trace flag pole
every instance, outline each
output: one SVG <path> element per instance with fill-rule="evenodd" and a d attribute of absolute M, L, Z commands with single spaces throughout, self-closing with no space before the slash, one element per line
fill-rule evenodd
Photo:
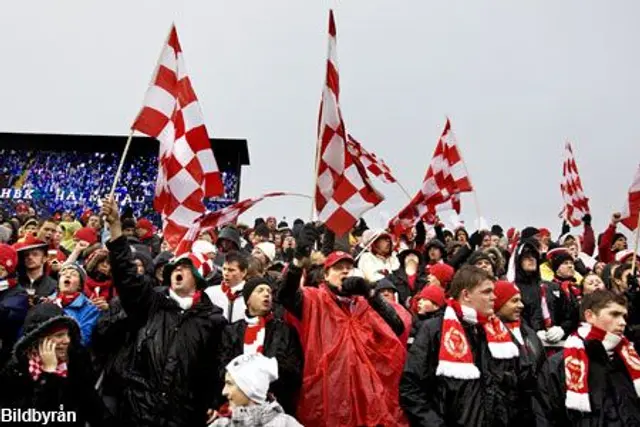
<path fill-rule="evenodd" d="M 636 270 L 637 258 L 637 254 L 639 245 L 640 235 L 640 213 L 639 211 L 638 218 L 638 222 L 636 226 L 635 235 L 634 254 L 632 262 L 632 270 L 631 274 L 635 276 Z"/>
<path fill-rule="evenodd" d="M 410 200 L 412 200 L 412 198 L 408 192 L 402 184 L 396 179 L 396 183 L 402 191 L 407 197 Z"/>
<path fill-rule="evenodd" d="M 134 131 L 132 128 L 131 131 L 126 142 L 119 164 L 114 180 L 109 193 L 109 198 L 113 198 L 119 180 L 122 172 L 123 165 L 130 147 Z"/>
<path fill-rule="evenodd" d="M 320 160 L 320 154 L 319 156 L 320 146 L 320 142 L 318 139 L 316 143 L 315 158 L 315 162 L 313 182 L 313 186 L 311 194 L 311 205 L 310 218 L 310 222 L 313 222 L 314 220 L 316 206 L 315 201 L 315 195 L 317 191 L 318 176 L 318 172 Z"/>

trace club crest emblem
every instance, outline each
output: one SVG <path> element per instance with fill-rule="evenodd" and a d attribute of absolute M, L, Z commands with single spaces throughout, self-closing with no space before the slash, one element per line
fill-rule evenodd
<path fill-rule="evenodd" d="M 466 336 L 457 329 L 453 328 L 446 332 L 444 342 L 445 348 L 448 353 L 452 356 L 457 359 L 462 359 L 468 351 L 468 345 L 467 341 Z"/>
<path fill-rule="evenodd" d="M 579 359 L 575 357 L 568 357 L 565 361 L 565 372 L 567 387 L 570 391 L 581 392 L 586 388 L 586 367 L 584 361 Z"/>

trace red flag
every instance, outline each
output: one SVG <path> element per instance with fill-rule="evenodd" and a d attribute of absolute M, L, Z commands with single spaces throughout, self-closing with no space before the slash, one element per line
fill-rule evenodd
<path fill-rule="evenodd" d="M 273 192 L 258 197 L 246 199 L 227 207 L 217 211 L 208 213 L 198 218 L 195 222 L 189 229 L 182 233 L 181 239 L 176 244 L 176 256 L 190 252 L 192 244 L 204 232 L 230 224 L 234 224 L 238 220 L 239 216 L 259 202 L 265 199 L 282 196 L 291 196 L 310 197 L 294 193 L 278 192 Z"/>
<path fill-rule="evenodd" d="M 373 153 L 371 153 L 364 149 L 361 144 L 350 135 L 348 135 L 347 142 L 347 148 L 353 156 L 359 159 L 368 172 L 382 180 L 383 182 L 391 184 L 396 182 L 395 178 L 392 174 L 390 169 L 383 160 L 379 158 Z"/>
<path fill-rule="evenodd" d="M 457 146 L 456 140 L 451 128 L 450 120 L 447 119 L 445 127 L 436 147 L 434 154 L 422 184 L 422 188 L 410 202 L 389 222 L 389 226 L 398 237 L 416 224 L 420 218 L 424 219 L 430 214 L 435 213 L 436 209 L 443 210 L 447 208 L 453 209 L 460 214 L 460 193 L 473 191 L 469 177 Z"/>
<path fill-rule="evenodd" d="M 628 197 L 622 212 L 622 218 L 621 222 L 628 228 L 633 231 L 638 227 L 638 216 L 640 213 L 640 165 L 628 192 Z"/>
<path fill-rule="evenodd" d="M 563 179 L 561 183 L 561 190 L 564 201 L 563 217 L 574 227 L 579 225 L 582 221 L 582 217 L 590 212 L 588 203 L 589 199 L 585 196 L 578 170 L 573 153 L 571 144 L 567 142 L 565 148 L 565 160 L 563 166 Z"/>
<path fill-rule="evenodd" d="M 358 219 L 367 211 L 382 202 L 384 198 L 373 186 L 367 176 L 364 166 L 347 148 L 345 127 L 339 104 L 339 77 L 337 63 L 336 40 L 336 29 L 332 10 L 330 11 L 329 24 L 329 35 L 326 83 L 323 90 L 319 116 L 318 132 L 319 144 L 317 151 L 318 158 L 317 179 L 315 198 L 318 219 L 324 222 L 326 226 L 338 235 L 342 235 L 351 229 Z"/>
<path fill-rule="evenodd" d="M 162 214 L 165 235 L 171 238 L 174 234 L 184 232 L 197 218 L 205 212 L 203 198 L 223 195 L 224 189 L 219 170 L 211 147 L 202 112 L 185 67 L 184 61 L 175 26 L 172 26 L 166 43 L 161 53 L 156 70 L 144 99 L 143 106 L 131 128 L 160 140 L 159 167 L 154 200 L 154 209 Z"/>

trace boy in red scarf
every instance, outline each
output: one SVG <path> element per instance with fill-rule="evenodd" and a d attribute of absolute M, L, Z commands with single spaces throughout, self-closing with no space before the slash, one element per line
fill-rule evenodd
<path fill-rule="evenodd" d="M 448 427 L 467 426 L 511 426 L 519 417 L 519 395 L 521 371 L 519 360 L 519 350 L 507 328 L 494 313 L 494 283 L 491 275 L 478 267 L 465 265 L 456 273 L 449 289 L 451 297 L 447 302 L 444 315 L 427 321 L 420 329 L 409 351 L 400 384 L 400 402 L 412 425 Z"/>
<path fill-rule="evenodd" d="M 396 312 L 363 278 L 349 277 L 353 269 L 354 261 L 350 254 L 338 251 L 331 253 L 324 262 L 324 281 L 318 288 L 300 287 L 304 264 L 308 266 L 311 249 L 318 236 L 318 232 L 312 224 L 306 224 L 298 236 L 294 263 L 289 265 L 279 297 L 280 302 L 300 323 L 300 337 L 305 358 L 302 389 L 298 406 L 298 420 L 305 426 L 401 426 L 406 424 L 398 403 L 397 389 L 405 354 L 404 346 L 398 338 L 404 331 L 404 325 Z"/>
<path fill-rule="evenodd" d="M 539 393 L 534 405 L 538 425 L 553 426 L 627 426 L 640 425 L 640 358 L 633 345 L 623 334 L 625 329 L 628 311 L 626 299 L 607 290 L 601 290 L 584 296 L 581 302 L 580 313 L 584 321 L 575 333 L 571 334 L 565 343 L 563 351 L 548 359 L 538 377 Z"/>

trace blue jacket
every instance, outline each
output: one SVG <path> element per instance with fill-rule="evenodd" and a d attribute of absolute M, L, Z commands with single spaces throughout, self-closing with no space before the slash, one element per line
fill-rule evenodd
<path fill-rule="evenodd" d="M 92 304 L 88 298 L 83 294 L 81 293 L 72 303 L 63 308 L 65 313 L 76 320 L 81 330 L 81 342 L 84 347 L 89 347 L 91 343 L 91 339 L 93 331 L 101 314 L 100 310 Z M 54 300 L 57 296 L 56 292 L 53 296 Z"/>

